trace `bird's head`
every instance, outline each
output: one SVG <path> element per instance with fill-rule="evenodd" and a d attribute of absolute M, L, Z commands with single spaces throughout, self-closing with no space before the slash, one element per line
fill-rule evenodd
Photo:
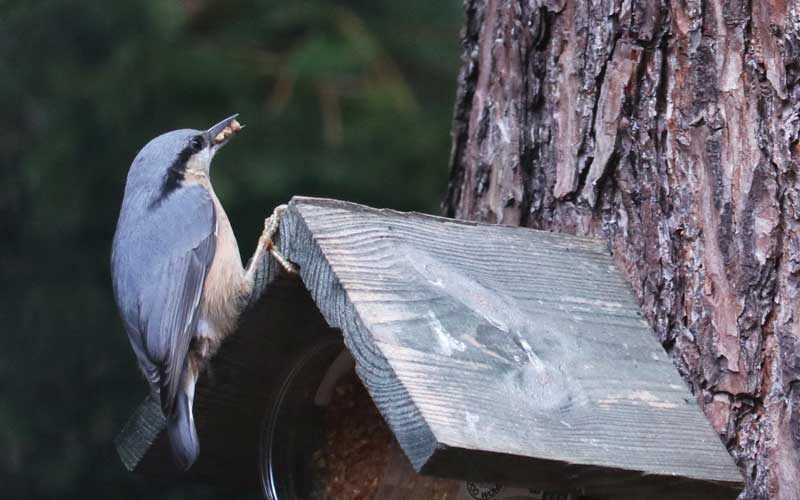
<path fill-rule="evenodd" d="M 157 199 L 163 199 L 172 191 L 178 188 L 187 176 L 208 176 L 212 160 L 217 151 L 229 142 L 230 138 L 244 127 L 236 119 L 237 115 L 233 115 L 205 130 L 182 129 L 165 133 L 152 140 L 140 150 L 132 165 L 129 175 L 129 184 L 138 185 L 148 190 L 158 190 Z"/>

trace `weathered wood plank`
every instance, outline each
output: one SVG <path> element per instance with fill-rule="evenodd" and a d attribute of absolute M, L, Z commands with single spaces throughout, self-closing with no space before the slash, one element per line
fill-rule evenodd
<path fill-rule="evenodd" d="M 115 441 L 119 456 L 125 467 L 130 471 L 135 470 L 142 458 L 155 443 L 159 436 L 166 426 L 166 422 L 159 403 L 154 397 L 148 396 L 128 420 Z"/>
<path fill-rule="evenodd" d="M 373 209 L 336 201 L 294 198 L 283 221 L 284 253 L 299 266 L 301 277 L 329 324 L 342 330 L 346 344 L 356 359 L 357 371 L 415 467 L 427 473 L 466 478 L 479 474 L 471 457 L 483 456 L 487 466 L 494 460 L 509 467 L 483 467 L 513 483 L 547 479 L 549 488 L 571 487 L 595 494 L 681 489 L 683 499 L 694 489 L 731 499 L 743 479 L 641 315 L 632 293 L 604 246 L 593 240 L 516 228 L 458 222 L 441 218 Z"/>

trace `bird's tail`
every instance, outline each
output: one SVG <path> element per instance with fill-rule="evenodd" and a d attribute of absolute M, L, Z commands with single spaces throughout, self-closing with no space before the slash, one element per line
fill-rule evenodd
<path fill-rule="evenodd" d="M 167 430 L 176 463 L 181 470 L 186 471 L 192 466 L 199 454 L 199 442 L 193 418 L 192 407 L 195 381 L 195 377 L 191 374 L 191 370 L 184 369 L 184 382 L 178 391 L 171 415 L 167 417 Z"/>

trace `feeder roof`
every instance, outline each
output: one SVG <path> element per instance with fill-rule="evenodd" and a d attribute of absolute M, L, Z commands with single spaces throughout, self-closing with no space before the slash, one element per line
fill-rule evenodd
<path fill-rule="evenodd" d="M 624 498 L 736 498 L 743 478 L 640 312 L 631 289 L 602 241 L 521 228 L 473 223 L 418 214 L 375 209 L 340 201 L 295 197 L 290 203 L 281 223 L 278 247 L 299 269 L 299 277 L 282 276 L 269 258 L 260 263 L 257 292 L 240 330 L 212 362 L 211 375 L 202 377 L 194 403 L 202 450 L 195 474 L 211 473 L 218 478 L 225 463 L 236 475 L 238 460 L 256 460 L 250 453 L 270 382 L 300 350 L 296 339 L 342 336 L 355 361 L 356 371 L 414 467 L 425 474 L 493 481 Z M 127 425 L 117 442 L 120 455 L 128 468 L 156 473 L 169 469 L 168 447 L 162 436 L 163 418 L 156 402 L 148 399 Z"/>

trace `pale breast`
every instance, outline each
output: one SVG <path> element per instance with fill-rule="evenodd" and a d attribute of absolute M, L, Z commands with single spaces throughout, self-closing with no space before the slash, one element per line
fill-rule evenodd
<path fill-rule="evenodd" d="M 223 338 L 231 333 L 235 327 L 242 307 L 247 288 L 244 271 L 237 243 L 228 218 L 213 190 L 209 185 L 209 190 L 214 201 L 217 225 L 216 230 L 216 246 L 215 255 L 205 281 L 202 299 L 201 316 L 215 330 L 214 334 Z"/>

